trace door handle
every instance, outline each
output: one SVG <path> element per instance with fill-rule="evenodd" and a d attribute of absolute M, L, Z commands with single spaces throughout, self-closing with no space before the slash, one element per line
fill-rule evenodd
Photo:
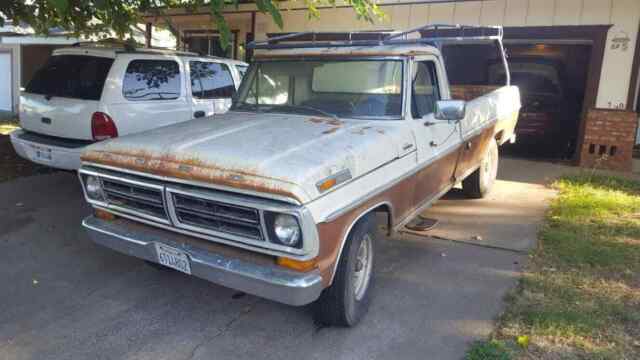
<path fill-rule="evenodd" d="M 193 114 L 194 118 L 198 118 L 203 117 L 205 116 L 205 112 L 201 110 L 199 111 L 195 111 Z"/>

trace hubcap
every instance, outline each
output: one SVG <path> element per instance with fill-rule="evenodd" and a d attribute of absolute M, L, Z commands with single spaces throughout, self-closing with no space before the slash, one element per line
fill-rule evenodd
<path fill-rule="evenodd" d="M 355 297 L 358 301 L 362 299 L 366 293 L 370 281 L 373 259 L 372 240 L 368 233 L 366 234 L 361 241 L 356 257 L 353 276 L 353 285 Z"/>

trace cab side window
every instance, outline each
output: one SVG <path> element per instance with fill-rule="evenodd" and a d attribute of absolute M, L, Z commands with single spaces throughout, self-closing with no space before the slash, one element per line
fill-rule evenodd
<path fill-rule="evenodd" d="M 190 61 L 190 75 L 192 94 L 194 98 L 203 99 L 210 99 L 231 98 L 236 91 L 232 76 L 227 65 L 225 64 L 210 62 Z"/>
<path fill-rule="evenodd" d="M 415 118 L 421 118 L 434 112 L 436 102 L 440 99 L 440 94 L 435 64 L 431 61 L 419 61 L 421 62 L 416 62 L 412 79 L 412 116 Z"/>

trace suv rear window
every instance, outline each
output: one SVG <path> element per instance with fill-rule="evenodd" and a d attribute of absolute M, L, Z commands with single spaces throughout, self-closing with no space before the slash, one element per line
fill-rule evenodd
<path fill-rule="evenodd" d="M 110 58 L 79 55 L 57 55 L 51 57 L 44 66 L 37 71 L 32 79 L 28 84 L 26 88 L 26 92 L 56 97 L 61 97 L 88 100 L 99 100 L 101 96 L 104 84 L 109 71 L 114 60 Z"/>
<path fill-rule="evenodd" d="M 181 81 L 179 65 L 176 61 L 168 60 L 134 60 L 129 63 L 125 73 L 123 84 L 123 94 L 126 99 L 132 101 L 159 100 L 166 100 L 177 99 L 180 95 L 180 87 Z"/>
<path fill-rule="evenodd" d="M 224 64 L 210 62 L 190 61 L 191 84 L 193 97 L 202 99 L 231 98 L 234 94 L 236 89 L 228 66 Z"/>

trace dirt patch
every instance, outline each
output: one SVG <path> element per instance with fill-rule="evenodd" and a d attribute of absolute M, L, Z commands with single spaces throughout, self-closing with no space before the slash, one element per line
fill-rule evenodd
<path fill-rule="evenodd" d="M 16 178 L 49 173 L 56 171 L 54 169 L 39 165 L 23 159 L 16 154 L 14 150 L 8 135 L 0 135 L 0 182 L 5 182 Z"/>

